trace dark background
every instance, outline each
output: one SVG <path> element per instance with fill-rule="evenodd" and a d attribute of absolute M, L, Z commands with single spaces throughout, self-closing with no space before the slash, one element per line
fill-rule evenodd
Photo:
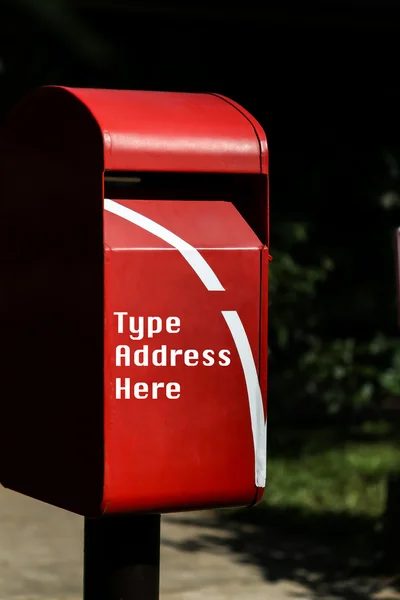
<path fill-rule="evenodd" d="M 38 85 L 57 84 L 72 86 L 207 92 L 219 92 L 239 102 L 260 121 L 269 138 L 271 199 L 271 277 L 269 394 L 270 486 L 263 509 L 250 513 L 260 519 L 256 539 L 250 540 L 238 532 L 238 545 L 251 544 L 249 559 L 263 565 L 266 577 L 297 577 L 293 545 L 280 533 L 268 529 L 270 521 L 292 533 L 297 526 L 308 541 L 311 530 L 325 533 L 326 563 L 317 566 L 317 548 L 304 550 L 308 557 L 300 566 L 307 571 L 319 570 L 331 593 L 351 598 L 368 596 L 372 591 L 355 591 L 356 584 L 337 589 L 333 573 L 338 555 L 349 562 L 361 549 L 370 548 L 369 559 L 383 556 L 385 515 L 394 501 L 386 498 L 388 486 L 398 468 L 398 411 L 400 392 L 400 345 L 398 340 L 394 244 L 394 230 L 400 223 L 400 20 L 396 2 L 256 2 L 249 0 L 243 3 L 104 0 L 59 1 L 55 0 L 0 0 L 0 120 L 23 93 Z M 287 561 L 277 566 L 268 554 L 271 544 L 282 549 Z M 316 476 L 294 482 L 294 475 L 306 465 Z M 309 490 L 311 501 L 289 502 L 304 486 Z M 353 458 L 363 456 L 368 448 L 368 467 L 356 467 Z M 347 534 L 357 541 L 356 548 L 342 545 Z M 329 490 L 320 494 L 319 486 L 324 477 L 329 479 Z M 393 534 L 389 546 L 392 558 L 397 552 Z M 371 511 L 368 493 L 379 500 Z M 389 509 L 392 532 L 396 519 Z M 357 487 L 344 491 L 350 481 Z M 372 544 L 366 547 L 364 534 Z"/>
<path fill-rule="evenodd" d="M 270 414 L 304 414 L 306 401 L 312 414 L 357 409 L 397 395 L 400 384 L 391 367 L 397 350 L 393 230 L 400 222 L 400 147 L 398 50 L 399 21 L 395 2 L 327 2 L 317 5 L 282 2 L 210 3 L 116 1 L 3 0 L 0 5 L 0 119 L 22 94 L 40 84 L 62 84 L 71 86 L 218 92 L 234 98 L 256 116 L 266 130 L 270 149 L 272 245 L 271 322 Z M 358 341 L 352 357 L 333 375 L 333 366 L 342 361 L 348 339 Z"/>

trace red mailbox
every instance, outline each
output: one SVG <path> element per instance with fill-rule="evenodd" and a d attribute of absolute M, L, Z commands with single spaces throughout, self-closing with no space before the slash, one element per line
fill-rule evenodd
<path fill-rule="evenodd" d="M 218 95 L 98 90 L 43 87 L 22 100 L 2 129 L 0 150 L 1 226 L 3 239 L 1 261 L 2 398 L 0 480 L 8 488 L 86 516 L 133 512 L 163 512 L 254 504 L 262 497 L 266 468 L 267 288 L 268 263 L 267 138 L 254 118 L 234 102 Z"/>

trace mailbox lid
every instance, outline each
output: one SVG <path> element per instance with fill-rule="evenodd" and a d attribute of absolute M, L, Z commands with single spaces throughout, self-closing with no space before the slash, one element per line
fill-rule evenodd
<path fill-rule="evenodd" d="M 72 88 L 49 86 L 40 89 L 42 95 L 53 94 L 52 110 L 56 110 L 57 95 L 62 102 L 62 94 L 68 94 L 78 100 L 90 111 L 102 133 L 104 149 L 104 169 L 113 171 L 155 171 L 243 173 L 267 173 L 267 144 L 265 134 L 259 124 L 247 111 L 231 100 L 220 95 L 208 93 L 190 93 Z M 77 142 L 82 136 L 82 132 L 77 132 Z M 87 142 L 81 138 L 80 143 Z"/>
<path fill-rule="evenodd" d="M 106 200 L 104 243 L 112 250 L 162 248 L 176 250 L 174 246 L 158 235 L 161 226 L 167 231 L 161 232 L 165 236 L 173 234 L 196 249 L 208 251 L 218 250 L 261 250 L 263 245 L 256 235 L 243 219 L 237 210 L 230 202 L 220 201 L 193 201 L 185 200 L 181 201 L 127 200 Z M 117 205 L 123 209 L 128 209 L 123 218 L 111 212 L 110 205 Z M 144 227 L 153 227 L 154 234 Z M 127 219 L 132 218 L 140 224 L 138 225 Z M 146 223 L 145 219 L 151 219 L 153 223 Z"/>
<path fill-rule="evenodd" d="M 257 380 L 260 352 L 261 270 L 263 245 L 229 202 L 133 201 L 105 200 L 104 217 L 105 265 L 105 472 L 104 509 L 108 512 L 139 511 L 170 511 L 218 506 L 248 505 L 255 501 L 257 490 L 255 445 L 265 431 L 265 399 L 258 395 L 258 431 L 254 419 L 254 398 L 250 399 L 243 361 L 252 362 L 249 369 Z M 130 337 L 128 317 L 134 317 L 136 326 L 140 316 L 145 324 L 152 318 L 161 331 L 152 335 L 135 333 Z M 248 347 L 246 359 L 239 352 L 235 336 L 237 332 Z M 167 332 L 167 320 L 174 317 L 173 333 Z M 180 384 L 172 386 L 173 392 L 168 398 L 167 384 Z M 156 352 L 156 365 L 152 364 L 152 352 Z M 164 384 L 153 393 L 153 384 Z M 179 245 L 179 239 L 190 247 Z M 134 386 L 140 384 L 137 396 Z M 166 231 L 177 237 L 168 238 Z"/>

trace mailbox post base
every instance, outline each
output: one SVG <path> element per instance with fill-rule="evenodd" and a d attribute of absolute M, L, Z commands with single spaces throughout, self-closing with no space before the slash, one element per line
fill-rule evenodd
<path fill-rule="evenodd" d="M 124 515 L 94 520 L 85 518 L 84 547 L 84 600 L 159 600 L 160 536 L 160 515 L 151 515 L 129 516 Z"/>

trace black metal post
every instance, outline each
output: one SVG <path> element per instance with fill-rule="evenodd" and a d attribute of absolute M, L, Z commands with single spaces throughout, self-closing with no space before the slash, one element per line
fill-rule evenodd
<path fill-rule="evenodd" d="M 127 516 L 123 515 L 96 519 L 85 519 L 84 546 L 84 600 L 159 600 L 160 537 L 160 515 L 149 515 Z"/>

